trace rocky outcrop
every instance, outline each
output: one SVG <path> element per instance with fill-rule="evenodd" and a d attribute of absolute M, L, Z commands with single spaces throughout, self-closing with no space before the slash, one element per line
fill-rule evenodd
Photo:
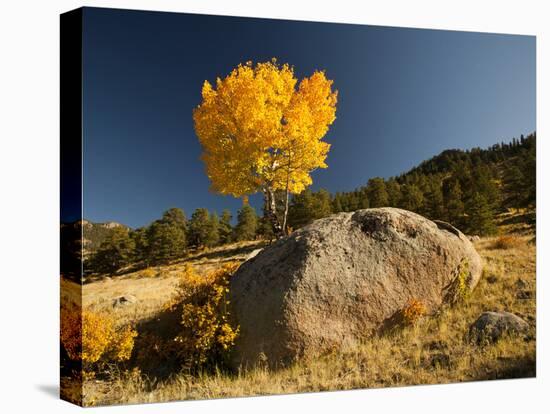
<path fill-rule="evenodd" d="M 235 347 L 234 364 L 254 365 L 260 357 L 272 365 L 284 364 L 304 355 L 313 356 L 333 347 L 345 348 L 356 345 L 368 336 L 392 326 L 403 309 L 413 299 L 420 302 L 432 313 L 445 302 L 455 297 L 458 278 L 463 278 L 470 290 L 478 282 L 482 269 L 481 260 L 470 241 L 457 229 L 445 222 L 434 222 L 412 212 L 393 208 L 378 208 L 338 214 L 316 221 L 267 247 L 243 264 L 231 280 L 230 293 L 234 314 L 240 326 L 240 334 Z"/>

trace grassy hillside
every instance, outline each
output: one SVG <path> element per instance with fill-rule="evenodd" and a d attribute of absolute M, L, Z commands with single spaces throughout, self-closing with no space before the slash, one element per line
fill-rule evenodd
<path fill-rule="evenodd" d="M 249 372 L 213 371 L 192 376 L 188 371 L 180 371 L 166 359 L 155 362 L 165 368 L 162 375 L 154 376 L 131 360 L 115 369 L 111 367 L 99 376 L 84 383 L 84 399 L 87 404 L 96 405 L 242 396 L 440 383 L 534 376 L 536 356 L 535 259 L 534 230 L 516 214 L 504 214 L 499 217 L 500 232 L 507 237 L 483 237 L 474 243 L 484 262 L 483 277 L 469 299 L 452 307 L 445 307 L 438 314 L 420 319 L 417 324 L 380 336 L 370 338 L 366 336 L 363 345 L 352 352 L 343 353 L 336 349 L 320 358 L 302 361 L 288 368 L 273 371 L 261 365 Z M 188 258 L 166 265 L 134 272 L 115 278 L 106 277 L 86 284 L 82 288 L 84 308 L 109 313 L 121 324 L 130 323 L 159 334 L 179 323 L 180 316 L 166 312 L 166 304 L 174 293 L 179 274 L 187 263 L 191 263 L 202 273 L 212 270 L 229 261 L 242 261 L 252 251 L 261 245 L 257 241 L 230 245 L 192 254 Z M 469 341 L 467 333 L 470 325 L 484 311 L 508 311 L 517 314 L 530 324 L 532 330 L 526 338 L 508 337 L 490 345 L 479 346 Z M 136 301 L 121 307 L 113 307 L 114 300 L 123 295 L 132 295 Z M 78 298 L 78 285 L 65 281 L 65 292 L 73 292 L 72 298 Z M 133 353 L 139 352 L 140 343 L 138 339 Z"/>

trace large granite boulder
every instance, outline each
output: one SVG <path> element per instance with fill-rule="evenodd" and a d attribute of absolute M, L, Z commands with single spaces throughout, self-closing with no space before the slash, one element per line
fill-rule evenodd
<path fill-rule="evenodd" d="M 411 300 L 421 301 L 429 312 L 436 311 L 444 302 L 455 300 L 459 277 L 471 290 L 477 283 L 483 270 L 480 257 L 467 237 L 448 223 L 431 221 L 415 213 L 395 208 L 378 208 L 338 214 L 316 221 L 267 247 L 242 265 L 231 280 L 230 291 L 233 312 L 240 326 L 240 335 L 237 341 L 233 361 L 235 365 L 250 366 L 263 359 L 273 366 L 283 365 L 302 356 L 312 357 L 335 347 L 342 349 L 355 346 L 370 335 L 390 327 L 398 320 L 398 316 Z"/>

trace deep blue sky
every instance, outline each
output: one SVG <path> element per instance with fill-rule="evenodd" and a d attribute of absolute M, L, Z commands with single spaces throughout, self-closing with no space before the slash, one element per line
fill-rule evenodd
<path fill-rule="evenodd" d="M 535 131 L 535 37 L 274 20 L 85 8 L 84 13 L 83 61 L 84 147 L 84 218 L 99 222 L 113 220 L 135 227 L 148 224 L 170 207 L 182 207 L 188 216 L 199 206 L 220 212 L 227 207 L 234 213 L 243 204 L 240 200 L 211 193 L 200 157 L 201 149 L 193 129 L 192 109 L 199 104 L 202 83 L 227 75 L 240 62 L 276 59 L 292 64 L 299 79 L 323 68 L 339 92 L 337 118 L 325 139 L 333 145 L 327 160 L 329 169 L 315 171 L 313 189 L 325 188 L 332 192 L 351 190 L 365 184 L 370 177 L 397 175 L 445 149 L 483 147 Z M 260 213 L 259 196 L 251 200 Z"/>

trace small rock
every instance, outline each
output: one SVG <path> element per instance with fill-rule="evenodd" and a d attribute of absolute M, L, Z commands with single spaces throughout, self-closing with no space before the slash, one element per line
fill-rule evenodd
<path fill-rule="evenodd" d="M 427 348 L 430 350 L 444 350 L 448 348 L 448 344 L 440 340 L 436 340 L 438 341 L 433 341 L 429 343 L 428 342 Z"/>
<path fill-rule="evenodd" d="M 113 307 L 124 306 L 137 302 L 137 298 L 135 296 L 131 295 L 124 295 L 114 299 L 113 303 Z"/>
<path fill-rule="evenodd" d="M 487 282 L 491 284 L 493 284 L 497 282 L 498 281 L 498 277 L 496 275 L 492 274 L 487 277 Z"/>
<path fill-rule="evenodd" d="M 480 239 L 481 238 L 477 235 L 472 235 L 468 236 L 468 239 L 472 242 L 479 241 Z"/>
<path fill-rule="evenodd" d="M 451 365 L 451 360 L 449 355 L 445 353 L 438 353 L 433 355 L 430 359 L 430 365 L 434 368 L 449 368 Z"/>
<path fill-rule="evenodd" d="M 470 327 L 470 338 L 479 343 L 486 341 L 494 342 L 501 338 L 505 334 L 523 334 L 527 333 L 529 327 L 528 323 L 516 315 L 508 312 L 484 312 L 479 317 Z"/>
<path fill-rule="evenodd" d="M 516 298 L 522 300 L 532 299 L 534 297 L 534 293 L 533 291 L 525 290 L 521 290 L 516 294 Z"/>
<path fill-rule="evenodd" d="M 516 280 L 515 285 L 518 289 L 522 289 L 526 288 L 528 284 L 527 283 L 524 279 L 520 278 Z"/>

